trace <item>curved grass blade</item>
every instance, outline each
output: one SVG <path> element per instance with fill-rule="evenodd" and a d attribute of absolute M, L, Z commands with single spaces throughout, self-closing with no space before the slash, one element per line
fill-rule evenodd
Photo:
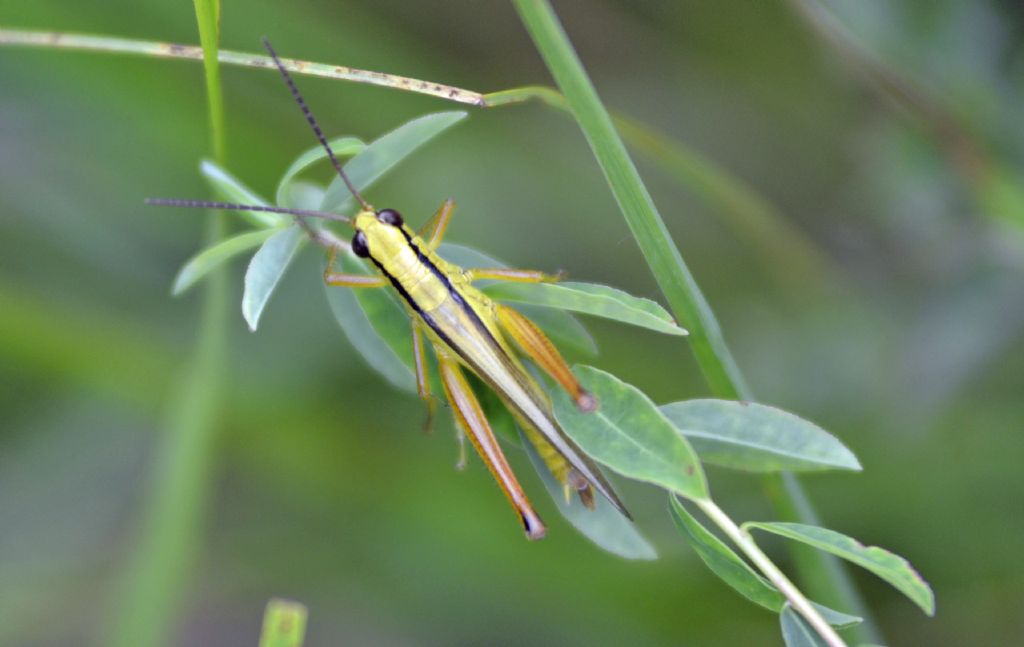
<path fill-rule="evenodd" d="M 201 251 L 188 260 L 182 267 L 175 278 L 172 288 L 172 294 L 176 296 L 182 293 L 195 284 L 213 270 L 235 257 L 262 244 L 275 233 L 276 229 L 262 229 L 244 233 L 220 241 L 216 244 Z"/>
<path fill-rule="evenodd" d="M 289 166 L 280 180 L 275 194 L 276 203 L 281 206 L 296 206 L 289 203 L 289 186 L 299 174 L 317 162 L 328 157 L 325 149 L 319 144 L 301 153 Z M 340 137 L 329 142 L 332 149 L 339 158 L 355 155 L 362 151 L 367 146 L 360 139 L 353 137 Z M 318 205 L 308 207 L 314 210 Z"/>
<path fill-rule="evenodd" d="M 264 615 L 259 647 L 301 647 L 304 641 L 307 615 L 307 608 L 300 603 L 282 599 L 274 598 L 268 602 Z"/>
<path fill-rule="evenodd" d="M 251 331 L 255 331 L 262 312 L 271 295 L 302 244 L 307 240 L 306 234 L 297 223 L 276 232 L 266 240 L 253 257 L 247 269 L 244 281 L 244 289 L 242 301 L 242 313 Z"/>
<path fill-rule="evenodd" d="M 561 484 L 553 477 L 534 447 L 526 438 L 520 437 L 520 443 L 529 456 L 531 463 L 539 475 L 559 511 L 574 528 L 601 549 L 628 559 L 647 560 L 657 560 L 657 553 L 654 548 L 642 535 L 631 522 L 602 497 L 595 497 L 595 508 L 591 510 L 587 509 L 577 500 L 566 501 Z"/>
<path fill-rule="evenodd" d="M 569 313 L 562 310 L 519 303 L 516 308 L 536 324 L 560 347 L 571 348 L 591 357 L 597 354 L 596 342 L 583 325 Z M 439 252 L 442 258 L 463 268 L 486 268 L 491 267 L 504 268 L 508 265 L 476 249 L 456 244 L 442 243 Z M 481 281 L 475 283 L 479 286 L 491 285 L 494 281 Z"/>
<path fill-rule="evenodd" d="M 425 143 L 467 116 L 466 111 L 447 111 L 426 115 L 410 121 L 384 135 L 368 145 L 343 167 L 354 186 L 363 191 L 395 165 Z M 330 184 L 320 206 L 320 210 L 346 213 L 355 207 L 355 202 L 340 178 L 335 178 Z"/>
<path fill-rule="evenodd" d="M 623 322 L 671 335 L 686 335 L 687 331 L 678 326 L 666 310 L 652 300 L 633 296 L 612 287 L 596 284 L 573 282 L 528 284 L 522 283 L 499 283 L 485 287 L 484 291 L 491 297 L 498 300 L 564 309 Z"/>
<path fill-rule="evenodd" d="M 692 499 L 704 499 L 709 496 L 703 470 L 693 450 L 649 398 L 636 388 L 603 371 L 587 366 L 575 366 L 574 370 L 582 385 L 593 393 L 599 403 L 598 411 L 588 413 L 580 412 L 573 401 L 559 388 L 552 393 L 555 416 L 567 433 L 592 457 L 625 476 L 655 484 Z"/>
<path fill-rule="evenodd" d="M 744 529 L 756 528 L 804 543 L 852 562 L 863 567 L 889 583 L 909 598 L 930 616 L 935 614 L 934 594 L 929 586 L 914 569 L 907 560 L 891 552 L 876 546 L 866 546 L 843 534 L 824 528 L 797 523 L 775 522 L 748 522 L 743 525 Z"/>
<path fill-rule="evenodd" d="M 703 461 L 720 466 L 756 472 L 794 471 L 813 471 L 831 469 L 861 470 L 861 466 L 852 452 L 833 436 L 816 425 L 795 415 L 773 407 L 752 403 L 713 399 L 696 399 L 662 405 L 661 410 L 680 432 L 686 436 Z"/>
<path fill-rule="evenodd" d="M 228 202 L 253 205 L 270 206 L 268 202 L 246 186 L 216 162 L 209 160 L 203 160 L 200 165 L 200 171 L 210 184 L 218 198 Z M 277 227 L 285 225 L 291 221 L 286 215 L 262 212 L 241 211 L 237 213 L 251 224 L 262 227 Z"/>

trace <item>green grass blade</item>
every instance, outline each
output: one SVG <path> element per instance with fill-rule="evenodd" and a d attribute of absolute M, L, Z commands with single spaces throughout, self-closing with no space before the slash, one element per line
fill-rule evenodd
<path fill-rule="evenodd" d="M 652 483 L 691 499 L 707 499 L 708 493 L 703 470 L 693 450 L 649 398 L 636 388 L 601 370 L 587 366 L 575 366 L 574 371 L 582 385 L 597 398 L 600 407 L 594 412 L 581 412 L 563 390 L 557 389 L 551 393 L 556 417 L 564 429 L 587 454 L 624 476 Z"/>
<path fill-rule="evenodd" d="M 170 410 L 157 450 L 157 463 L 152 472 L 150 491 L 146 501 L 139 540 L 129 558 L 124 580 L 115 600 L 109 643 L 115 647 L 157 646 L 169 643 L 173 627 L 188 588 L 191 571 L 199 551 L 202 526 L 210 491 L 224 382 L 223 374 L 227 353 L 228 283 L 223 267 L 210 273 L 206 286 L 196 349 L 184 375 L 169 399 Z M 225 127 L 217 54 L 219 21 L 219 0 L 196 0 L 196 12 L 204 52 L 211 149 L 217 162 L 224 163 Z M 214 246 L 226 233 L 226 220 L 221 213 L 209 218 L 206 234 L 206 246 Z"/>
<path fill-rule="evenodd" d="M 274 598 L 269 601 L 265 611 L 260 639 L 258 647 L 301 647 L 304 641 L 307 616 L 307 610 L 305 606 L 299 603 L 287 600 Z"/>
<path fill-rule="evenodd" d="M 795 415 L 773 407 L 752 403 L 710 399 L 697 399 L 662 405 L 661 410 L 680 432 L 684 434 L 704 462 L 726 467 L 757 472 L 796 471 L 814 471 L 830 469 L 860 470 L 861 466 L 854 455 L 836 438 L 816 425 Z"/>
<path fill-rule="evenodd" d="M 515 0 L 515 4 L 530 34 L 567 101 L 605 175 L 614 196 L 638 244 L 677 320 L 690 331 L 690 343 L 701 369 L 717 396 L 739 400 L 747 390 L 722 336 L 717 321 L 669 235 L 667 229 L 595 90 L 548 3 L 536 0 Z"/>
<path fill-rule="evenodd" d="M 807 544 L 820 550 L 825 551 L 863 567 L 891 584 L 910 599 L 929 615 L 934 615 L 935 607 L 934 595 L 930 587 L 907 560 L 889 551 L 876 546 L 866 546 L 847 536 L 832 530 L 804 524 L 779 522 L 749 522 L 743 525 L 746 529 L 756 528 Z"/>
<path fill-rule="evenodd" d="M 722 336 L 718 322 L 673 242 L 615 128 L 549 3 L 543 0 L 513 0 L 525 26 L 559 87 L 601 167 L 618 204 L 676 319 L 690 331 L 689 342 L 699 365 L 714 395 L 722 399 L 753 400 L 752 396 Z M 861 610 L 864 606 L 844 571 L 832 561 L 810 551 L 801 551 L 796 557 L 800 573 L 812 586 L 807 587 L 813 596 L 842 602 L 839 606 Z M 809 521 L 814 516 L 799 485 L 789 474 L 768 477 L 767 485 L 772 493 L 773 505 L 783 514 L 797 514 L 799 519 Z M 870 639 L 871 629 L 858 633 L 858 639 Z"/>
<path fill-rule="evenodd" d="M 686 335 L 687 331 L 678 326 L 667 311 L 655 302 L 648 299 L 633 296 L 615 288 L 597 284 L 574 282 L 555 283 L 497 283 L 487 287 L 483 290 L 494 299 L 563 309 L 605 318 L 672 335 Z"/>
<path fill-rule="evenodd" d="M 172 290 L 173 295 L 181 294 L 210 273 L 238 255 L 261 245 L 275 233 L 275 229 L 262 229 L 237 235 L 223 240 L 212 246 L 201 251 L 189 259 L 179 271 L 173 283 Z"/>

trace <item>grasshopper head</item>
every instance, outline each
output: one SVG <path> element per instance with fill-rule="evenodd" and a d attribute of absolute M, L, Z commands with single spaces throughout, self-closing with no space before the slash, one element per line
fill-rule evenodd
<path fill-rule="evenodd" d="M 366 210 L 360 211 L 353 220 L 353 225 L 356 230 L 352 242 L 352 249 L 356 255 L 364 258 L 369 257 L 371 248 L 375 255 L 382 258 L 386 258 L 395 253 L 407 245 L 407 240 L 402 230 L 403 220 L 400 214 L 392 209 L 382 209 L 378 211 Z"/>

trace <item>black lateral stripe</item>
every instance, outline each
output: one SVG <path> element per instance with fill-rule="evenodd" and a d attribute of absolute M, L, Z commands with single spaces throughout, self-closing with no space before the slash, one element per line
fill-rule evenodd
<path fill-rule="evenodd" d="M 465 300 L 462 296 L 452 285 L 449 279 L 422 251 L 413 241 L 411 236 L 405 228 L 399 228 L 410 247 L 415 253 L 418 259 L 422 263 L 439 279 L 456 302 L 470 318 L 478 328 L 497 349 L 502 350 L 500 343 L 495 339 L 490 330 L 482 321 L 476 312 Z M 459 350 L 453 347 L 455 351 Z"/>
<path fill-rule="evenodd" d="M 399 281 L 385 269 L 383 265 L 370 254 L 370 259 L 379 270 L 390 282 L 399 294 L 430 328 L 450 347 L 458 353 L 457 347 L 453 345 L 449 337 L 437 326 L 432 317 L 423 311 Z"/>

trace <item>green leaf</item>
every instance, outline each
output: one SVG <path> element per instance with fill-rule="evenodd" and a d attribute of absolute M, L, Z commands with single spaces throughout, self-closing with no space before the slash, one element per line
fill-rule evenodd
<path fill-rule="evenodd" d="M 856 626 L 863 622 L 863 618 L 861 617 L 841 612 L 811 601 L 811 605 L 815 607 L 824 620 L 837 629 L 844 629 Z"/>
<path fill-rule="evenodd" d="M 203 160 L 200 165 L 201 174 L 207 179 L 218 198 L 227 202 L 251 205 L 269 206 L 269 203 L 246 186 L 217 163 L 210 160 Z M 261 227 L 280 227 L 290 223 L 290 218 L 282 214 L 246 211 L 239 211 L 238 213 L 251 224 Z"/>
<path fill-rule="evenodd" d="M 301 647 L 304 639 L 307 616 L 307 610 L 305 606 L 296 602 L 276 598 L 269 601 L 265 611 L 260 639 L 258 647 Z"/>
<path fill-rule="evenodd" d="M 755 571 L 726 544 L 710 532 L 692 516 L 675 496 L 669 495 L 670 507 L 674 522 L 708 568 L 743 596 L 755 603 L 773 612 L 779 613 L 786 602 L 784 597 L 773 584 Z M 847 628 L 861 623 L 864 619 L 837 611 L 816 603 L 811 602 L 828 623 L 838 628 Z"/>
<path fill-rule="evenodd" d="M 652 483 L 692 499 L 705 499 L 708 495 L 704 473 L 695 453 L 649 398 L 636 388 L 601 370 L 586 366 L 577 366 L 573 368 L 582 385 L 595 395 L 599 403 L 598 411 L 588 413 L 580 412 L 564 390 L 557 389 L 552 393 L 555 415 L 565 431 L 592 457 L 627 477 Z"/>
<path fill-rule="evenodd" d="M 515 308 L 532 321 L 546 333 L 557 346 L 572 349 L 592 357 L 597 354 L 597 347 L 593 338 L 583 325 L 574 317 L 565 311 L 552 308 L 519 304 Z M 444 259 L 463 268 L 500 268 L 509 267 L 505 263 L 475 249 L 456 244 L 442 243 L 438 252 Z M 478 281 L 476 286 L 493 285 L 493 281 Z"/>
<path fill-rule="evenodd" d="M 220 241 L 214 245 L 203 250 L 188 260 L 182 267 L 175 278 L 172 289 L 172 295 L 178 295 L 185 291 L 213 270 L 242 253 L 260 245 L 277 231 L 273 229 L 262 229 L 237 235 Z"/>
<path fill-rule="evenodd" d="M 780 625 L 786 647 L 828 647 L 828 645 L 810 625 L 787 602 L 780 615 Z"/>
<path fill-rule="evenodd" d="M 408 318 L 402 308 L 386 289 L 356 289 L 324 285 L 331 310 L 349 341 L 370 367 L 399 389 L 415 393 L 416 387 L 412 364 L 412 348 Z M 367 273 L 365 265 L 350 252 L 339 253 L 336 260 L 342 271 L 349 273 Z"/>
<path fill-rule="evenodd" d="M 255 332 L 263 309 L 277 285 L 299 248 L 306 241 L 306 234 L 297 223 L 280 230 L 266 240 L 250 261 L 245 277 L 242 304 L 243 315 L 251 330 Z"/>
<path fill-rule="evenodd" d="M 350 180 L 357 189 L 364 191 L 395 165 L 428 141 L 467 116 L 466 111 L 449 111 L 426 115 L 410 121 L 374 141 L 345 165 L 344 169 Z M 321 210 L 339 213 L 346 213 L 355 207 L 356 202 L 340 178 L 335 178 L 330 184 L 321 206 Z"/>
<path fill-rule="evenodd" d="M 756 528 L 804 543 L 860 565 L 891 584 L 914 602 L 929 615 L 934 615 L 934 594 L 929 586 L 905 559 L 879 547 L 866 546 L 843 534 L 824 528 L 796 523 L 772 522 L 748 522 L 742 525 L 745 529 Z"/>
<path fill-rule="evenodd" d="M 627 559 L 648 560 L 658 559 L 654 548 L 640 533 L 634 524 L 625 517 L 601 496 L 595 497 L 595 510 L 588 510 L 578 499 L 567 501 L 561 484 L 555 479 L 530 441 L 521 434 L 520 445 L 525 448 L 533 466 L 538 473 L 561 514 L 584 536 L 600 548 Z"/>
<path fill-rule="evenodd" d="M 298 156 L 290 165 L 278 183 L 276 194 L 276 204 L 283 206 L 296 206 L 289 202 L 289 187 L 297 175 L 315 163 L 327 157 L 326 150 L 319 144 L 308 149 Z M 365 144 L 356 137 L 340 137 L 328 142 L 338 159 L 354 155 L 365 149 Z M 317 207 L 308 207 L 314 209 Z"/>
<path fill-rule="evenodd" d="M 608 286 L 574 282 L 556 283 L 501 283 L 485 286 L 484 290 L 492 299 L 564 309 L 610 319 L 673 335 L 687 335 L 686 331 L 679 327 L 665 309 L 651 300 L 632 296 L 620 290 Z"/>
<path fill-rule="evenodd" d="M 791 471 L 812 471 L 830 469 L 860 470 L 861 466 L 854 455 L 836 438 L 816 425 L 785 411 L 761 404 L 711 399 L 697 399 L 662 405 L 661 410 L 680 432 L 686 436 L 703 461 L 720 466 L 758 472 Z"/>
<path fill-rule="evenodd" d="M 757 573 L 730 548 L 721 540 L 706 529 L 690 514 L 674 495 L 670 495 L 669 500 L 673 519 L 679 529 L 708 568 L 726 583 L 749 600 L 773 612 L 779 612 L 785 602 L 784 596 L 767 580 Z"/>

